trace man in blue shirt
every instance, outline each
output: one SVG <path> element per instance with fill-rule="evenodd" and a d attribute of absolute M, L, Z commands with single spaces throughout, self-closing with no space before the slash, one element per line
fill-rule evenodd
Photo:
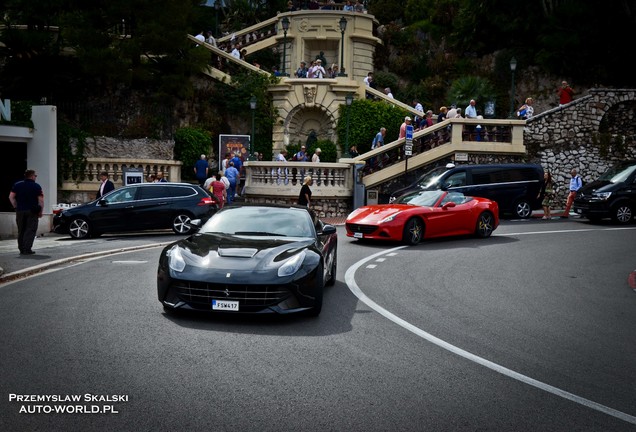
<path fill-rule="evenodd" d="M 37 177 L 35 170 L 29 169 L 25 171 L 24 180 L 14 184 L 9 195 L 9 199 L 16 212 L 16 221 L 18 229 L 18 246 L 21 255 L 31 255 L 35 253 L 32 249 L 32 246 L 37 233 L 38 223 L 38 219 L 42 217 L 44 204 L 42 187 L 34 181 Z"/>
<path fill-rule="evenodd" d="M 233 202 L 236 194 L 236 190 L 238 183 L 239 185 L 240 177 L 239 172 L 234 165 L 233 159 L 228 163 L 228 167 L 225 171 L 225 175 L 229 181 L 230 185 L 227 192 L 227 203 L 230 204 Z"/>
<path fill-rule="evenodd" d="M 195 175 L 200 185 L 203 186 L 208 176 L 208 171 L 209 167 L 208 163 L 204 154 L 202 154 L 199 160 L 195 163 L 194 170 Z"/>
<path fill-rule="evenodd" d="M 465 118 L 470 119 L 477 119 L 476 102 L 474 99 L 471 99 L 469 105 L 466 107 L 465 112 Z"/>
<path fill-rule="evenodd" d="M 240 196 L 239 190 L 240 190 L 241 177 L 243 176 L 243 162 L 240 155 L 239 151 L 235 152 L 234 156 L 231 160 L 234 164 L 234 166 L 238 172 L 236 188 L 236 193 L 232 196 Z"/>
<path fill-rule="evenodd" d="M 569 216 L 570 209 L 577 194 L 578 190 L 582 188 L 582 180 L 575 169 L 571 169 L 571 176 L 569 188 L 569 193 L 567 198 L 566 205 L 564 212 L 561 218 L 568 218 Z"/>

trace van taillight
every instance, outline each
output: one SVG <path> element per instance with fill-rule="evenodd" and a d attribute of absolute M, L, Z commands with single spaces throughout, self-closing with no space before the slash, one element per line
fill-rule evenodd
<path fill-rule="evenodd" d="M 213 199 L 209 197 L 205 197 L 201 199 L 197 205 L 197 206 L 214 205 L 215 203 Z"/>

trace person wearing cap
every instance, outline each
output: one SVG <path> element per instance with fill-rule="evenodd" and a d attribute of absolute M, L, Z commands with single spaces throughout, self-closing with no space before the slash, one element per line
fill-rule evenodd
<path fill-rule="evenodd" d="M 306 153 L 306 146 L 304 145 L 302 145 L 300 149 L 294 156 L 294 160 L 297 161 L 306 162 L 308 161 L 308 157 Z"/>
<path fill-rule="evenodd" d="M 313 77 L 316 78 L 324 78 L 326 74 L 326 72 L 323 66 L 322 65 L 322 60 L 318 59 L 316 59 L 316 65 L 314 66 Z"/>
<path fill-rule="evenodd" d="M 412 125 L 411 124 L 412 119 L 408 116 L 406 116 L 402 125 L 400 126 L 399 139 L 405 138 L 406 136 L 406 129 L 408 125 Z"/>
<path fill-rule="evenodd" d="M 321 162 L 320 161 L 321 148 L 316 148 L 313 156 L 312 157 L 312 162 L 317 163 Z"/>

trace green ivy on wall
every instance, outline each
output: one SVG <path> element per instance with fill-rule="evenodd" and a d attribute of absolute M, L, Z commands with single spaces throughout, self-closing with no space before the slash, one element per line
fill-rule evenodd
<path fill-rule="evenodd" d="M 411 115 L 407 111 L 386 102 L 366 99 L 362 100 L 356 100 L 348 107 L 344 104 L 340 106 L 337 130 L 338 141 L 344 155 L 352 145 L 356 146 L 359 153 L 370 151 L 373 139 L 381 127 L 385 127 L 387 131 L 385 138 L 385 144 L 398 139 L 400 127 L 404 120 L 404 116 Z M 349 131 L 347 135 L 347 122 Z"/>
<path fill-rule="evenodd" d="M 61 187 L 63 180 L 73 180 L 78 183 L 84 180 L 86 176 L 85 172 L 87 163 L 84 154 L 88 134 L 84 131 L 73 127 L 64 123 L 59 123 L 57 129 L 58 183 Z"/>
<path fill-rule="evenodd" d="M 177 130 L 174 135 L 175 146 L 174 149 L 174 157 L 183 163 L 182 178 L 187 179 L 194 179 L 195 177 L 193 169 L 194 165 L 202 153 L 209 157 L 211 152 L 212 134 L 208 131 L 202 129 L 190 127 L 185 127 Z"/>

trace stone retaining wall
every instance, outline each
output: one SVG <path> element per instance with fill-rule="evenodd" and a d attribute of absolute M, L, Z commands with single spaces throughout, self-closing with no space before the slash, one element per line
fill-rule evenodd
<path fill-rule="evenodd" d="M 627 159 L 636 159 L 636 90 L 604 89 L 592 89 L 589 94 L 566 105 L 546 111 L 528 120 L 524 132 L 524 143 L 528 150 L 530 160 L 541 164 L 545 169 L 550 171 L 557 186 L 557 203 L 564 203 L 569 189 L 570 171 L 576 169 L 585 182 L 591 182 L 615 163 Z M 601 145 L 601 134 L 609 140 L 609 144 Z"/>

